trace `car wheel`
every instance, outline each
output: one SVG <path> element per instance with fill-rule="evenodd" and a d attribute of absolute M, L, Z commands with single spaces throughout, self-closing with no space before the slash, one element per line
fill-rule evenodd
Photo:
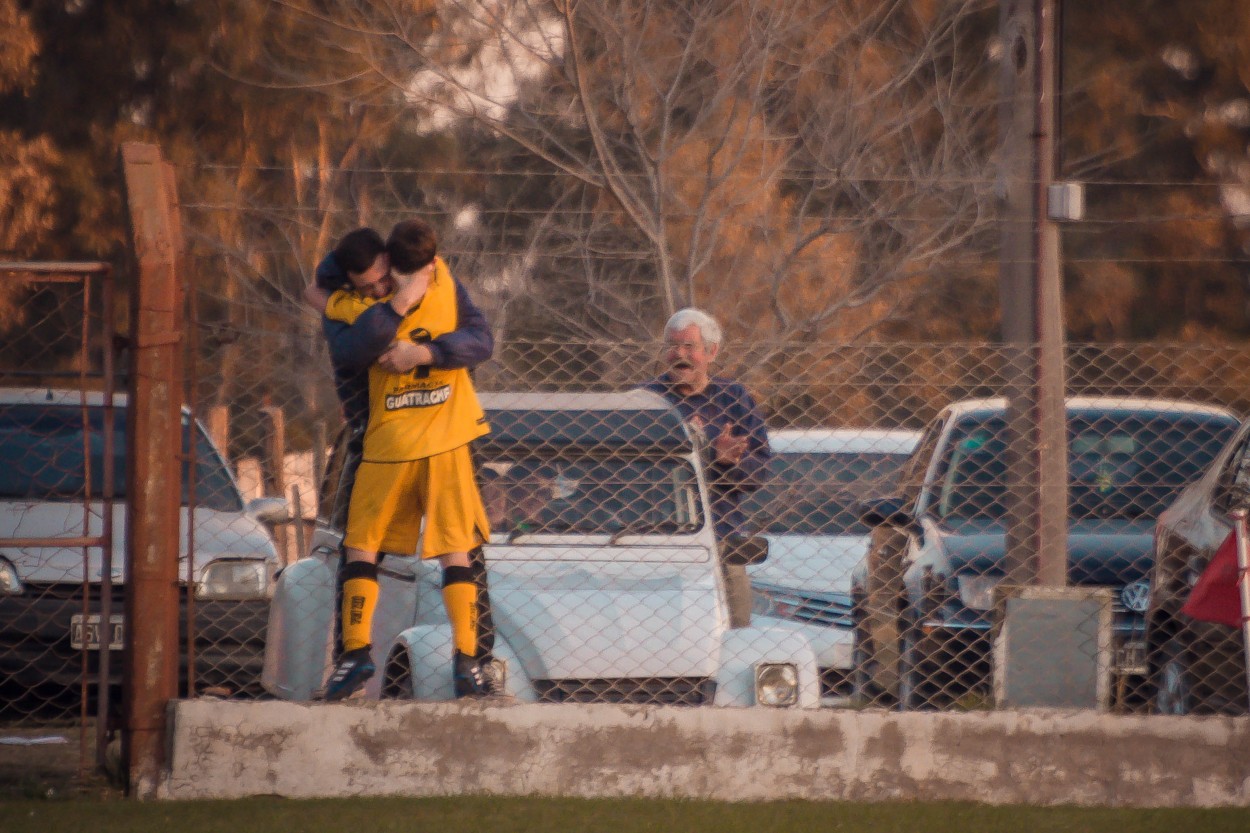
<path fill-rule="evenodd" d="M 1155 699 L 1156 711 L 1161 714 L 1184 715 L 1191 713 L 1194 707 L 1193 680 L 1188 649 L 1175 637 L 1171 637 L 1161 647 Z"/>
<path fill-rule="evenodd" d="M 381 694 L 381 699 L 412 699 L 413 693 L 411 668 L 407 652 L 401 649 L 393 652 L 387 660 Z"/>

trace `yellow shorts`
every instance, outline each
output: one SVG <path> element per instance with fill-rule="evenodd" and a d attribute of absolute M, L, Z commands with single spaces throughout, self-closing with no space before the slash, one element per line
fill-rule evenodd
<path fill-rule="evenodd" d="M 345 545 L 358 550 L 411 555 L 421 541 L 421 558 L 432 558 L 455 552 L 466 552 L 489 539 L 489 525 L 475 480 L 468 444 L 459 448 L 421 460 L 393 463 L 362 462 L 357 472 L 350 499 Z M 424 537 L 421 521 L 425 518 Z"/>

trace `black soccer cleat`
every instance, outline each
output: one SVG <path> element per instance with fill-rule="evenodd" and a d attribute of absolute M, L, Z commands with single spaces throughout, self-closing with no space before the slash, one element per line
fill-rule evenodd
<path fill-rule="evenodd" d="M 460 652 L 456 651 L 454 655 L 453 666 L 453 678 L 455 697 L 460 698 L 470 697 L 475 698 L 490 697 L 496 694 L 496 686 L 494 680 L 486 673 L 478 659 Z"/>
<path fill-rule="evenodd" d="M 321 699 L 328 702 L 343 700 L 362 688 L 377 670 L 371 656 L 371 645 L 343 653 L 335 669 L 326 684 Z"/>

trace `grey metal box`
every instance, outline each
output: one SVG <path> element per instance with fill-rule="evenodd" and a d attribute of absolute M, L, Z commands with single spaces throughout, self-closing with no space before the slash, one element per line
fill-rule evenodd
<path fill-rule="evenodd" d="M 1112 630 L 1112 591 L 1106 588 L 1034 587 L 1001 587 L 996 609 L 998 615 L 993 642 L 994 699 L 999 707 L 1040 707 L 1108 709 L 1110 699 Z"/>

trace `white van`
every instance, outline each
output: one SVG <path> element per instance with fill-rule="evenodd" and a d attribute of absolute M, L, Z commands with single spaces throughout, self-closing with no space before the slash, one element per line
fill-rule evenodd
<path fill-rule="evenodd" d="M 813 708 L 820 704 L 815 655 L 799 624 L 775 620 L 751 621 L 745 565 L 767 558 L 767 541 L 750 537 L 718 543 L 713 533 L 699 441 L 664 398 L 647 391 L 624 393 L 498 393 L 481 395 L 493 432 L 473 444 L 484 498 L 492 521 L 492 536 L 485 548 L 495 629 L 494 660 L 487 665 L 503 692 L 523 702 L 594 702 Z M 281 572 L 271 610 L 264 682 L 270 692 L 284 699 L 311 700 L 329 672 L 334 643 L 335 581 L 342 530 L 341 463 L 347 443 L 341 438 L 322 492 L 312 553 Z M 365 686 L 365 696 L 452 700 L 452 638 L 440 595 L 441 573 L 436 562 L 387 555 L 379 565 L 380 597 L 371 640 L 382 672 Z"/>

